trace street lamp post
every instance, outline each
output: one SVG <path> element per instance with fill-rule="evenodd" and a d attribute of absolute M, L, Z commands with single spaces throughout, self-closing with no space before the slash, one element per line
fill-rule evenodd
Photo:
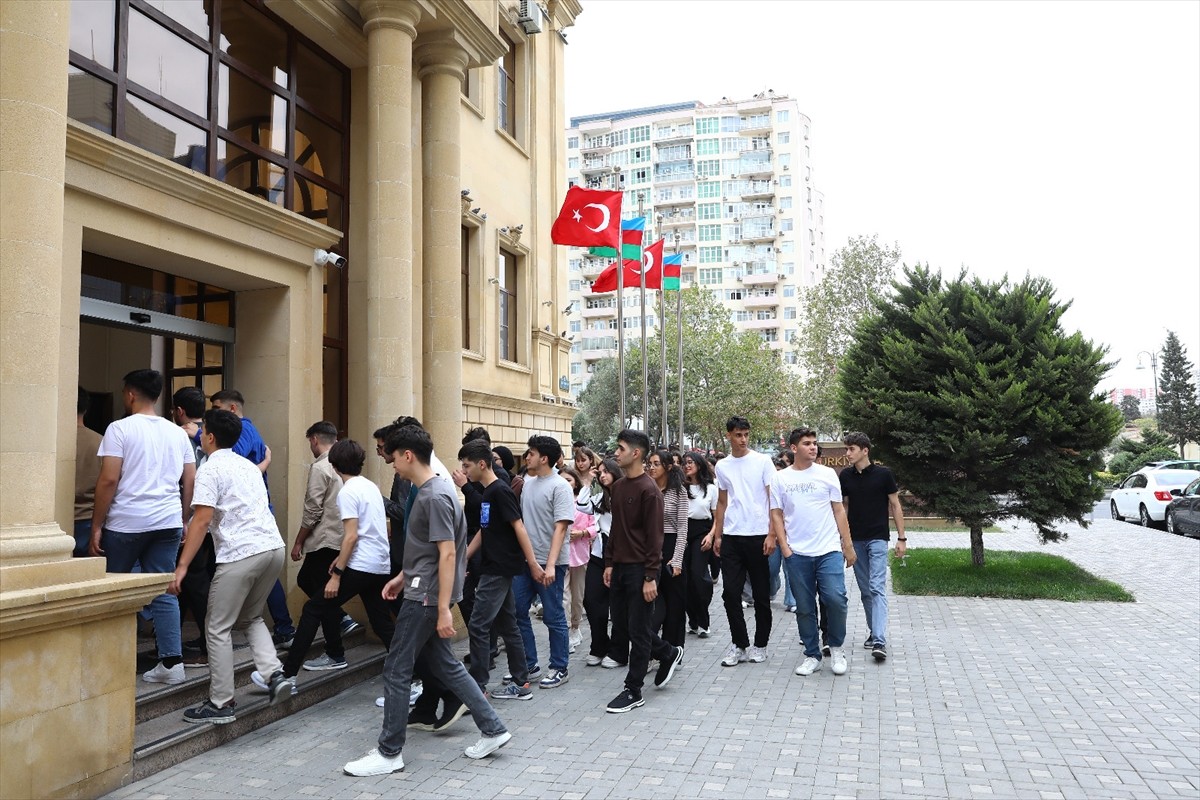
<path fill-rule="evenodd" d="M 1157 420 L 1158 404 L 1157 367 L 1157 352 L 1143 351 L 1138 352 L 1138 360 L 1137 369 L 1144 369 L 1145 365 L 1142 362 L 1141 355 L 1148 355 L 1153 381 L 1153 389 L 1154 415 Z"/>

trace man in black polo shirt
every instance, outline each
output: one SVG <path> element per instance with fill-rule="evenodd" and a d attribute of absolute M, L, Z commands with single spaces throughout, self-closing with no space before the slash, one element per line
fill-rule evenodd
<path fill-rule="evenodd" d="M 888 604 L 886 587 L 888 546 L 890 537 L 888 518 L 890 512 L 897 526 L 896 555 L 903 558 L 907 549 L 903 514 L 898 497 L 898 488 L 893 474 L 888 468 L 872 463 L 870 457 L 871 440 L 863 432 L 846 434 L 843 441 L 847 448 L 846 457 L 851 464 L 840 472 L 840 481 L 854 548 L 857 556 L 854 572 L 860 591 L 869 632 L 863 647 L 871 650 L 876 661 L 883 662 L 887 656 L 887 622 Z"/>

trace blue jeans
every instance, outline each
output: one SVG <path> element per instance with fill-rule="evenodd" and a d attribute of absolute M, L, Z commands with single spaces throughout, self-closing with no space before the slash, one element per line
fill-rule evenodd
<path fill-rule="evenodd" d="M 555 569 L 555 578 L 549 587 L 534 581 L 527 570 L 513 578 L 512 587 L 516 608 L 516 620 L 523 640 L 528 668 L 532 671 L 539 663 L 529 610 L 535 593 L 541 600 L 543 611 L 542 621 L 548 629 L 550 648 L 549 669 L 567 671 L 569 658 L 568 627 L 563 601 L 563 588 L 567 565 L 557 565 Z"/>
<path fill-rule="evenodd" d="M 783 574 L 784 596 L 784 603 L 785 607 L 796 607 L 796 600 L 792 588 L 791 580 L 787 571 L 785 570 Z"/>
<path fill-rule="evenodd" d="M 486 736 L 498 736 L 507 730 L 475 681 L 451 650 L 449 639 L 441 638 L 436 631 L 438 610 L 436 606 L 425 606 L 416 601 L 404 599 L 397 616 L 395 630 L 383 669 L 385 703 L 382 729 L 378 741 L 378 749 L 384 756 L 393 757 L 401 753 L 405 743 L 409 712 L 409 696 L 415 660 L 423 651 L 430 670 L 468 707 L 479 730 Z"/>
<path fill-rule="evenodd" d="M 72 555 L 74 557 L 88 557 L 88 553 L 91 537 L 91 520 L 89 519 L 75 521 L 73 533 L 75 541 L 75 546 Z"/>
<path fill-rule="evenodd" d="M 831 647 L 841 647 L 845 640 L 848 603 L 844 577 L 845 561 L 843 553 L 839 550 L 819 556 L 804 556 L 795 554 L 784 560 L 784 567 L 788 572 L 796 593 L 797 607 L 796 615 L 798 631 L 806 656 L 821 659 L 821 644 L 817 620 L 817 601 L 818 595 L 827 625 L 827 644 Z"/>
<path fill-rule="evenodd" d="M 105 552 L 108 573 L 133 573 L 135 563 L 140 563 L 141 571 L 147 573 L 174 573 L 183 532 L 182 528 L 176 528 L 134 533 L 117 532 L 104 528 L 102 532 L 101 547 Z M 154 598 L 147 606 L 153 619 L 160 659 L 182 656 L 182 647 L 178 601 L 174 595 L 163 594 Z"/>
<path fill-rule="evenodd" d="M 291 638 L 296 632 L 288 607 L 286 594 L 279 580 L 277 579 L 268 596 L 267 601 L 268 610 L 273 621 L 273 632 L 285 638 Z"/>
<path fill-rule="evenodd" d="M 777 546 L 768 557 L 768 567 L 770 571 L 770 599 L 773 601 L 779 590 L 781 581 L 780 577 L 782 561 L 782 552 Z"/>
<path fill-rule="evenodd" d="M 887 639 L 888 603 L 886 584 L 888 548 L 889 542 L 885 540 L 866 540 L 852 542 L 858 559 L 854 567 L 854 573 L 861 595 L 862 602 L 871 640 L 885 646 Z"/>

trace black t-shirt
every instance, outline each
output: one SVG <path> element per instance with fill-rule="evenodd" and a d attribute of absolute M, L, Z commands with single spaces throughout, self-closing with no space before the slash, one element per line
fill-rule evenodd
<path fill-rule="evenodd" d="M 847 499 L 847 516 L 852 540 L 890 540 L 888 496 L 899 491 L 892 471 L 886 467 L 871 463 L 861 473 L 853 466 L 844 468 L 839 475 L 843 497 Z"/>
<path fill-rule="evenodd" d="M 515 494 L 507 482 L 497 479 L 484 489 L 480 506 L 482 574 L 489 575 L 514 576 L 522 573 L 526 567 L 525 556 L 515 534 L 512 522 L 521 519 L 521 508 Z"/>

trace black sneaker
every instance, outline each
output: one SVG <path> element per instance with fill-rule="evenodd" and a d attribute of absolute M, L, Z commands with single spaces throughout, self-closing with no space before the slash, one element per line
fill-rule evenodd
<path fill-rule="evenodd" d="M 872 635 L 868 635 L 867 639 L 863 642 L 863 648 L 869 650 L 873 649 L 875 642 Z"/>
<path fill-rule="evenodd" d="M 410 713 L 408 719 L 408 729 L 426 731 L 433 731 L 438 723 L 436 713 L 413 709 Z"/>
<path fill-rule="evenodd" d="M 528 670 L 527 676 L 529 681 L 540 680 L 542 673 L 541 669 L 539 665 L 535 665 L 533 668 Z M 507 673 L 503 675 L 502 682 L 504 684 L 512 683 L 513 679 L 511 673 Z"/>
<path fill-rule="evenodd" d="M 873 644 L 872 655 L 876 662 L 881 662 L 886 661 L 887 653 L 885 645 L 877 642 Z"/>
<path fill-rule="evenodd" d="M 655 674 L 654 683 L 656 687 L 661 688 L 669 682 L 677 667 L 682 663 L 684 655 L 684 649 L 681 645 L 675 648 L 675 653 L 674 657 L 661 661 Z"/>
<path fill-rule="evenodd" d="M 443 713 L 437 720 L 432 729 L 435 732 L 441 732 L 449 728 L 463 716 L 468 710 L 464 703 L 455 696 L 451 695 L 444 698 Z"/>
<path fill-rule="evenodd" d="M 183 717 L 185 722 L 197 724 L 205 723 L 226 724 L 235 721 L 235 710 L 233 702 L 221 708 L 216 707 L 211 700 L 206 700 L 201 706 L 185 710 Z"/>
<path fill-rule="evenodd" d="M 295 678 L 286 676 L 281 668 L 275 672 L 269 680 L 268 685 L 270 704 L 273 706 L 284 700 L 292 697 L 295 686 Z"/>
<path fill-rule="evenodd" d="M 823 657 L 827 658 L 831 657 L 831 648 L 828 644 L 823 644 L 821 649 Z"/>
<path fill-rule="evenodd" d="M 198 638 L 184 642 L 183 641 L 182 648 L 184 653 L 195 653 L 203 651 L 206 643 L 204 637 L 198 637 Z"/>
<path fill-rule="evenodd" d="M 624 713 L 644 705 L 645 701 L 640 695 L 634 695 L 630 690 L 626 689 L 619 694 L 607 705 L 606 710 L 609 713 Z"/>
<path fill-rule="evenodd" d="M 286 636 L 277 633 L 272 636 L 273 642 L 277 649 L 283 651 L 289 650 L 292 646 L 294 638 L 294 634 Z"/>

